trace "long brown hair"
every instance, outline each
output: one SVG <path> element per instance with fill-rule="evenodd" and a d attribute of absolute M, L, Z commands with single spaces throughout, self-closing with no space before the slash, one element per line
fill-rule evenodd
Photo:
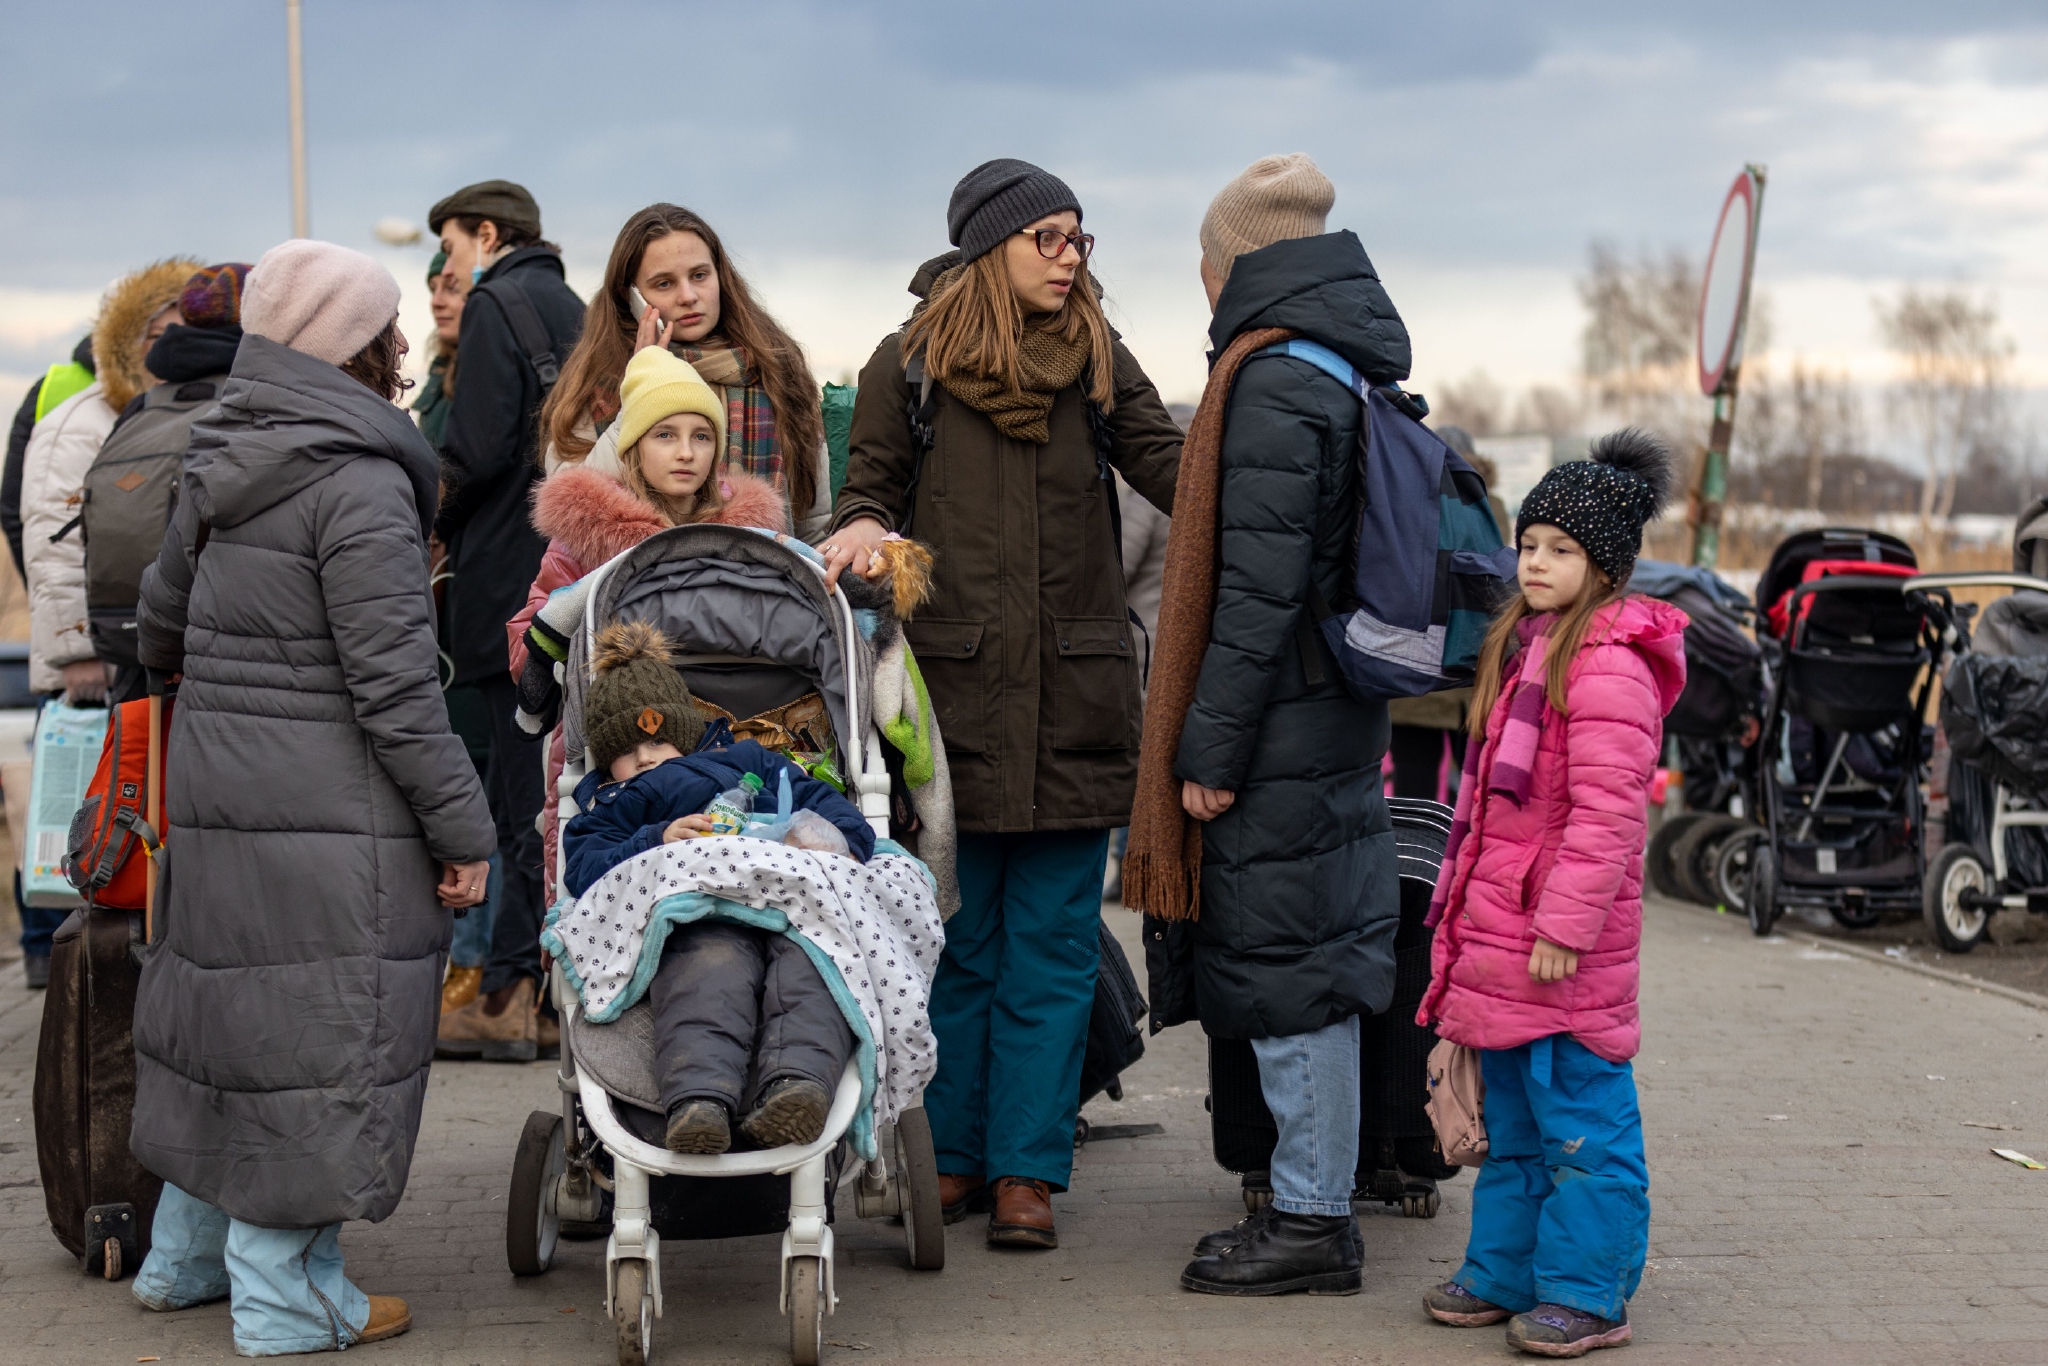
<path fill-rule="evenodd" d="M 1026 325 L 1057 331 L 1068 343 L 1085 333 L 1090 350 L 1089 373 L 1090 396 L 1105 413 L 1112 408 L 1114 390 L 1112 333 L 1103 314 L 1095 285 L 1085 263 L 1077 271 L 1065 304 L 1056 313 L 1028 317 L 1011 286 L 1002 247 L 974 259 L 957 280 L 913 316 L 905 332 L 905 349 L 923 352 L 927 373 L 940 382 L 956 375 L 1003 380 L 1009 392 L 1019 392 L 1018 351 Z"/>
<path fill-rule="evenodd" d="M 1588 560 L 1587 583 L 1579 598 L 1550 625 L 1545 690 L 1550 706 L 1562 714 L 1568 709 L 1566 687 L 1569 674 L 1597 612 L 1626 595 L 1626 584 L 1618 584 Z M 1474 740 L 1484 741 L 1488 719 L 1504 688 L 1508 648 L 1516 637 L 1516 627 L 1525 617 L 1536 614 L 1523 593 L 1514 592 L 1495 616 L 1481 646 L 1467 722 L 1468 733 Z"/>
<path fill-rule="evenodd" d="M 819 387 L 798 344 L 756 301 L 709 224 L 690 209 L 659 202 L 629 217 L 615 240 L 598 293 L 592 298 L 583 331 L 541 413 L 542 432 L 563 459 L 581 460 L 595 444 L 575 431 L 586 416 L 601 426 L 617 408 L 619 387 L 632 354 L 639 321 L 627 302 L 648 244 L 674 233 L 693 233 L 706 244 L 717 272 L 720 296 L 719 319 L 711 334 L 741 349 L 774 410 L 791 508 L 798 515 L 807 514 L 817 497 L 817 457 L 824 436 Z"/>

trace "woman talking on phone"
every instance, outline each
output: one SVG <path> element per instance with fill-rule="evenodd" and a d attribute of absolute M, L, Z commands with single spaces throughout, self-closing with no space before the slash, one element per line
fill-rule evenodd
<path fill-rule="evenodd" d="M 795 533 L 808 540 L 822 532 L 831 507 L 819 387 L 797 343 L 756 301 L 709 224 L 687 208 L 661 202 L 635 213 L 619 231 L 581 336 L 541 414 L 543 459 L 548 474 L 565 464 L 582 464 L 620 478 L 615 424 L 626 365 L 638 350 L 664 345 L 720 393 L 727 408 L 725 465 L 768 482 L 788 501 Z"/>
<path fill-rule="evenodd" d="M 946 219 L 954 250 L 923 265 L 909 286 L 921 298 L 904 329 L 885 337 L 862 373 L 852 424 L 848 476 L 822 547 L 830 570 L 864 572 L 885 534 L 910 533 L 935 553 L 932 598 L 905 627 L 938 716 L 954 787 L 962 908 L 951 917 L 930 1008 L 939 1047 L 938 1073 L 926 1093 L 949 1218 L 993 1205 L 989 1242 L 1020 1247 L 1057 1246 L 1049 1194 L 1068 1185 L 1083 1048 L 1095 989 L 1100 899 L 1108 833 L 1129 819 L 1140 731 L 1139 676 L 1146 645 L 1130 622 L 1121 575 L 1111 466 L 1162 511 L 1171 511 L 1182 436 L 1149 380 L 1106 323 L 1088 265 L 1094 238 L 1082 231 L 1079 200 L 1061 179 L 1023 161 L 996 160 L 974 169 L 954 189 Z"/>

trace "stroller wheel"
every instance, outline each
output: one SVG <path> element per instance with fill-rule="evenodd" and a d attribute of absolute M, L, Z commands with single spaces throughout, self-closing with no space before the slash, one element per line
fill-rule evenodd
<path fill-rule="evenodd" d="M 515 1276 L 536 1276 L 549 1270 L 561 1228 L 552 1198 L 567 1166 L 560 1114 L 534 1110 L 528 1117 L 517 1146 L 508 1196 L 506 1239 L 508 1266 Z"/>
<path fill-rule="evenodd" d="M 1681 837 L 1707 817 L 1707 812 L 1683 812 L 1665 819 L 1647 846 L 1644 861 L 1645 873 L 1655 891 L 1664 896 L 1676 899 L 1686 899 L 1688 894 L 1678 880 L 1672 858 L 1673 847 Z"/>
<path fill-rule="evenodd" d="M 1775 852 L 1767 837 L 1756 841 L 1748 856 L 1748 879 L 1744 907 L 1753 934 L 1760 938 L 1769 936 L 1780 911 L 1775 880 Z"/>
<path fill-rule="evenodd" d="M 1708 881 L 1717 894 L 1720 905 L 1733 912 L 1743 912 L 1746 906 L 1749 861 L 1755 846 L 1766 837 L 1761 830 L 1751 829 L 1733 834 L 1720 841 L 1713 854 Z"/>
<path fill-rule="evenodd" d="M 651 1357 L 654 1308 L 653 1296 L 648 1285 L 648 1263 L 637 1258 L 618 1262 L 616 1272 L 617 1292 L 613 1307 L 619 1366 L 645 1366 Z"/>
<path fill-rule="evenodd" d="M 1923 910 L 1928 927 L 1942 950 L 1953 953 L 1968 953 L 1987 936 L 1991 911 L 1963 904 L 1964 892 L 1990 893 L 1993 881 L 1976 849 L 1966 844 L 1947 844 L 1939 853 L 1928 874 L 1923 893 Z"/>
<path fill-rule="evenodd" d="M 1407 1218 L 1434 1219 L 1438 1213 L 1440 1197 L 1434 1183 L 1411 1182 L 1408 1193 L 1403 1196 L 1401 1203 L 1403 1216 Z"/>
<path fill-rule="evenodd" d="M 1683 898 L 1710 907 L 1721 903 L 1713 877 L 1715 858 L 1723 841 L 1747 828 L 1745 823 L 1725 815 L 1712 813 L 1687 827 L 1673 843 L 1668 856 L 1669 874 Z"/>
<path fill-rule="evenodd" d="M 910 1265 L 919 1270 L 942 1270 L 945 1263 L 945 1224 L 933 1141 L 928 1114 L 921 1106 L 902 1112 L 895 1128 L 895 1174 L 903 1192 L 902 1219 Z"/>
<path fill-rule="evenodd" d="M 821 1258 L 804 1256 L 792 1258 L 788 1268 L 788 1307 L 791 1337 L 791 1357 L 793 1366 L 817 1366 L 822 1352 L 822 1326 L 825 1306 Z"/>

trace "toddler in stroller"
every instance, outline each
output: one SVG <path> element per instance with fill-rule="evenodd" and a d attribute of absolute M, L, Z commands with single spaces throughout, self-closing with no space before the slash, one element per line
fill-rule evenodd
<path fill-rule="evenodd" d="M 791 938 L 760 929 L 707 919 L 676 926 L 668 934 L 650 987 L 666 1146 L 673 1152 L 715 1154 L 729 1149 L 734 1114 L 744 1137 L 763 1147 L 814 1142 L 822 1131 L 832 1091 L 854 1049 L 852 1033 L 817 968 Z M 832 824 L 847 852 L 864 863 L 874 848 L 874 832 L 864 816 L 836 790 L 750 740 L 731 744 L 726 726 L 686 756 L 683 748 L 704 731 L 686 684 L 672 666 L 666 638 L 647 622 L 610 625 L 597 637 L 585 714 L 592 769 L 576 790 L 578 813 L 563 830 L 565 880 L 569 894 L 579 896 L 611 869 L 652 847 L 713 832 L 705 807 L 751 774 L 764 785 L 788 784 L 796 810 L 818 813 Z"/>

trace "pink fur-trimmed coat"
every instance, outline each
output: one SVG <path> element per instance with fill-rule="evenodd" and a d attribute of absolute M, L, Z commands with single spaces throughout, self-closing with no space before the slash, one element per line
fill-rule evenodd
<path fill-rule="evenodd" d="M 605 562 L 669 526 L 661 514 L 610 475 L 576 465 L 566 465 L 547 477 L 535 493 L 532 523 L 549 542 L 524 607 L 506 624 L 512 678 L 518 679 L 528 658 L 525 639 L 533 618 L 554 591 L 572 584 Z M 727 490 L 724 505 L 704 520 L 715 524 L 781 529 L 787 524 L 786 500 L 771 484 L 738 470 L 723 467 L 718 475 Z M 557 803 L 551 798 L 542 804 L 547 896 L 553 895 L 557 841 Z M 559 725 L 548 739 L 546 792 L 553 794 L 565 761 L 563 735 Z"/>
<path fill-rule="evenodd" d="M 1643 851 L 1649 787 L 1662 745 L 1662 720 L 1685 686 L 1684 613 L 1667 603 L 1638 596 L 1601 611 L 1568 675 L 1566 714 L 1547 709 L 1525 804 L 1488 789 L 1513 687 L 1506 687 L 1490 716 L 1476 770 L 1459 793 L 1458 817 L 1469 824 L 1453 863 L 1440 874 L 1451 881 L 1434 941 L 1432 983 L 1417 1016 L 1446 1039 L 1478 1049 L 1508 1049 L 1564 1032 L 1609 1061 L 1627 1061 L 1639 1048 L 1638 986 Z M 1538 983 L 1527 970 L 1538 937 L 1580 954 L 1576 975 L 1554 983 Z"/>

